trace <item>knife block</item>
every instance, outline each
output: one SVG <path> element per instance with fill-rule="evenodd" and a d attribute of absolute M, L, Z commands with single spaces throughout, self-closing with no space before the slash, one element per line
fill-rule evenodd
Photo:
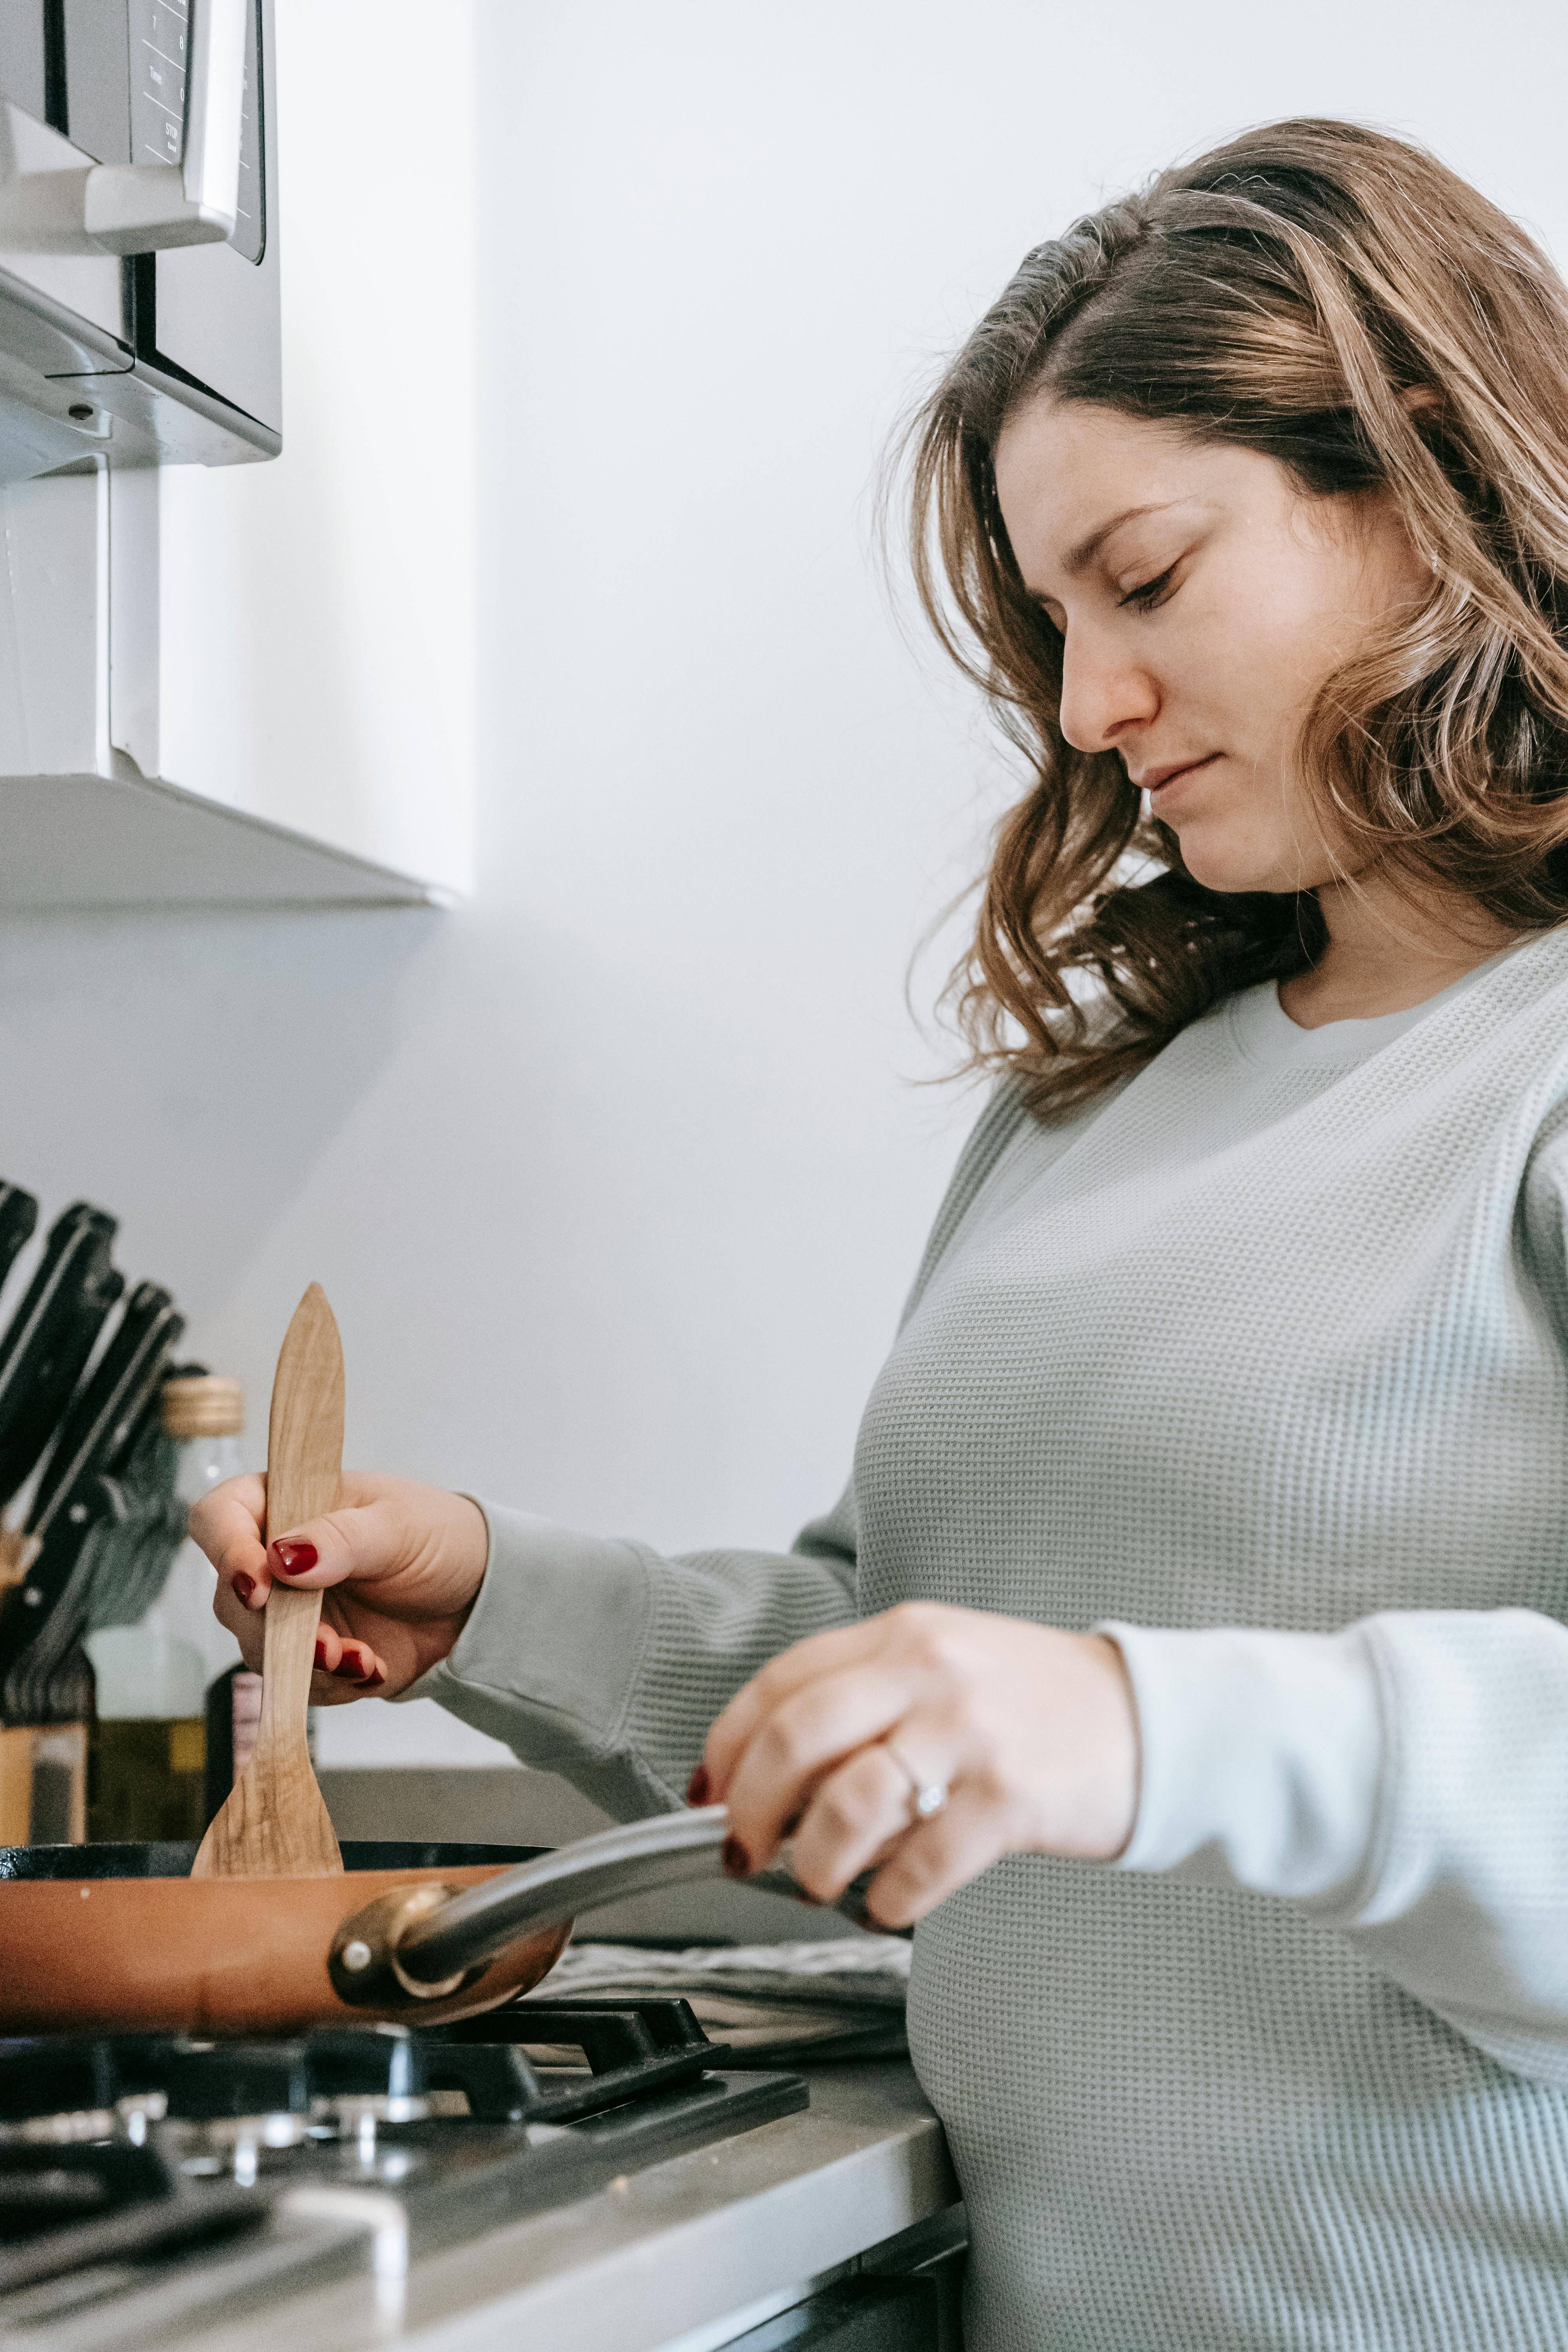
<path fill-rule="evenodd" d="M 85 1842 L 87 1816 L 88 1733 L 86 1724 L 0 1728 L 0 1845 L 78 1843 Z"/>

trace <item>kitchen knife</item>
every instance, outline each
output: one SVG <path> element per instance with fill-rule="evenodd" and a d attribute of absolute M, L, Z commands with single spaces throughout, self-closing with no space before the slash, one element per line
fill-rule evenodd
<path fill-rule="evenodd" d="M 19 1587 L 5 1595 L 0 1612 L 0 1720 L 13 1723 L 44 1720 L 48 1675 L 85 1629 L 107 1523 L 131 1517 L 134 1504 L 117 1483 L 158 1411 L 158 1391 L 184 1326 L 168 1294 L 155 1284 L 140 1285 L 103 1356 L 66 1417 L 29 1514 L 26 1531 L 40 1546 Z"/>
<path fill-rule="evenodd" d="M 4 1283 L 21 1251 L 36 1229 L 38 1209 L 37 1199 L 14 1184 L 0 1180 L 0 1286 Z"/>
<path fill-rule="evenodd" d="M 110 1266 L 109 1253 L 117 1222 L 84 1202 L 68 1209 L 51 1229 L 44 1257 L 13 1320 L 0 1340 L 0 1507 L 16 1495 L 32 1471 L 67 1405 L 110 1310 L 124 1289 L 123 1277 Z"/>
<path fill-rule="evenodd" d="M 184 1331 L 184 1319 L 174 1308 L 170 1292 L 156 1284 L 138 1285 L 96 1367 L 69 1402 L 40 1475 L 26 1521 L 29 1532 L 45 1537 L 62 1507 L 68 1511 L 79 1484 L 114 1472 L 129 1455 L 131 1442 L 154 1388 L 164 1375 L 164 1363 Z M 158 1381 L 149 1381 L 155 1368 Z"/>

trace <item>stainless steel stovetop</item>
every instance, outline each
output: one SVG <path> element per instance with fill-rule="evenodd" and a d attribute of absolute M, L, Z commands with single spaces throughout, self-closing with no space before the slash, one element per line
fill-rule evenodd
<path fill-rule="evenodd" d="M 624 2175 L 806 2106 L 806 2085 L 792 2075 L 730 2072 L 682 2000 L 554 2001 L 536 1997 L 459 2025 L 422 2031 L 364 2027 L 243 2044 L 131 2035 L 0 2041 L 0 2345 L 51 2352 L 119 2352 L 191 2342 L 242 2315 L 249 2317 L 330 2283 L 362 2278 L 385 2333 L 395 2333 L 409 2265 L 424 2252 L 475 2242 L 506 2222 L 595 2194 Z"/>

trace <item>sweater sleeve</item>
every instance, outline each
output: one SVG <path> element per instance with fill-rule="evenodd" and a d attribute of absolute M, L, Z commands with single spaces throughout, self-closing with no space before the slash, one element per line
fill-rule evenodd
<path fill-rule="evenodd" d="M 1120 1866 L 1258 1892 L 1292 1902 L 1351 1938 L 1375 1966 L 1500 2063 L 1522 2074 L 1568 2089 L 1568 1627 L 1558 1615 L 1521 1610 L 1390 1612 L 1331 1634 L 1222 1628 L 1192 1632 L 1106 1625 L 1128 1662 L 1140 1723 L 1143 1770 L 1138 1818 Z M 1519 1274 L 1568 1358 L 1568 1105 L 1544 1121 L 1530 1156 L 1514 1225 Z"/>
<path fill-rule="evenodd" d="M 1283 1897 L 1348 1935 L 1377 1967 L 1508 2068 L 1568 2088 L 1568 1627 L 1531 1611 L 1401 1612 L 1374 1616 L 1333 1635 L 1229 1629 L 1181 1632 L 1105 1624 L 1127 1660 L 1140 1722 L 1143 1776 L 1137 1822 L 1120 1866 Z"/>
<path fill-rule="evenodd" d="M 850 1622 L 855 1615 L 856 1528 L 852 1492 L 847 1492 L 830 1514 L 807 1527 L 788 1554 L 721 1549 L 667 1559 L 641 1543 L 585 1535 L 528 1514 L 479 1502 L 490 1531 L 489 1560 L 476 1606 L 451 1653 L 401 1696 L 433 1697 L 458 1717 L 507 1744 L 525 1764 L 563 1774 L 614 1817 L 626 1821 L 680 1805 L 710 1724 L 734 1693 L 773 1655 L 808 1635 Z"/>

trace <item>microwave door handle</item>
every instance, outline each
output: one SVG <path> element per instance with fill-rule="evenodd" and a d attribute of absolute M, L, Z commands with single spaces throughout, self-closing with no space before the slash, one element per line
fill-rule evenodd
<path fill-rule="evenodd" d="M 201 221 L 213 223 L 223 241 L 232 236 L 238 215 L 245 73 L 249 0 L 195 0 L 189 37 L 186 121 L 182 176 L 184 203 Z"/>
<path fill-rule="evenodd" d="M 191 0 L 184 159 L 182 163 L 103 164 L 17 175 L 0 193 L 0 253 L 8 248 L 72 254 L 134 254 L 228 241 L 237 227 L 249 0 Z"/>

